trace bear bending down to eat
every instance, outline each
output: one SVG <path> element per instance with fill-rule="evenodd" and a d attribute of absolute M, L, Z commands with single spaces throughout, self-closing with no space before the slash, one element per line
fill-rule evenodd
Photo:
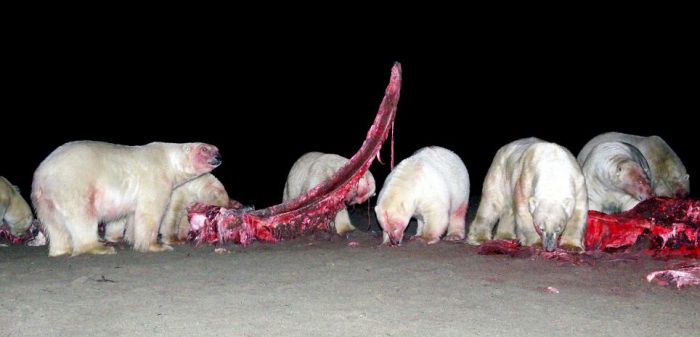
<path fill-rule="evenodd" d="M 687 197 L 690 191 L 689 175 L 682 161 L 666 142 L 660 136 L 651 136 L 647 137 L 614 132 L 610 132 L 596 136 L 587 143 L 579 153 L 577 157 L 578 162 L 583 166 L 584 162 L 594 147 L 601 143 L 615 141 L 627 143 L 637 148 L 643 155 L 648 163 L 650 170 L 654 196 L 677 198 L 682 198 Z"/>
<path fill-rule="evenodd" d="M 579 252 L 584 250 L 584 240 L 588 207 L 587 191 L 584 177 L 576 160 L 568 150 L 556 144 L 543 141 L 536 138 L 528 138 L 515 141 L 504 146 L 497 152 L 484 181 L 481 199 L 475 219 L 470 226 L 467 243 L 477 245 L 491 239 L 494 226 L 498 220 L 496 239 L 510 240 L 517 238 L 523 246 L 541 245 L 547 251 L 555 250 L 561 235 L 560 245 L 567 250 Z"/>
<path fill-rule="evenodd" d="M 13 235 L 19 236 L 24 233 L 31 224 L 33 220 L 33 215 L 31 209 L 26 201 L 21 195 L 18 188 L 10 183 L 6 178 L 0 176 L 0 224 L 5 223 L 9 227 L 10 231 Z"/>
<path fill-rule="evenodd" d="M 158 242 L 158 230 L 171 198 L 173 189 L 212 170 L 222 163 L 216 146 L 200 143 L 185 143 L 181 144 L 156 142 L 141 146 L 128 146 L 92 141 L 77 141 L 64 144 L 52 152 L 39 166 L 35 172 L 32 187 L 32 201 L 49 241 L 49 257 L 67 254 L 78 255 L 83 253 L 100 254 L 114 254 L 114 248 L 105 246 L 98 241 L 98 224 L 128 219 L 127 223 L 133 223 L 135 249 L 142 252 L 172 250 L 170 246 Z"/>
<path fill-rule="evenodd" d="M 465 224 L 469 198 L 470 184 L 467 168 L 457 154 L 444 148 L 432 146 L 417 150 L 412 156 L 401 161 L 388 175 L 380 192 L 375 210 L 378 221 L 383 230 L 383 244 L 400 245 L 403 239 L 404 232 L 411 218 L 415 217 L 418 222 L 416 236 L 430 244 L 437 243 L 447 230 L 445 240 L 452 241 L 462 240 L 465 236 Z"/>
<path fill-rule="evenodd" d="M 653 191 L 650 178 L 650 169 L 645 158 L 637 148 L 627 143 L 619 142 L 605 142 L 595 146 L 584 161 L 582 167 L 586 183 L 590 210 L 612 214 L 626 211 L 636 206 L 639 202 L 652 197 Z"/>
<path fill-rule="evenodd" d="M 310 190 L 326 180 L 331 178 L 338 170 L 348 162 L 348 159 L 336 154 L 326 154 L 318 152 L 310 152 L 303 155 L 295 162 L 290 170 L 286 184 L 283 193 L 283 202 L 293 199 Z M 369 169 L 350 192 L 346 198 L 346 204 L 350 205 L 363 203 L 371 197 L 375 195 L 375 180 Z M 333 224 L 336 231 L 340 236 L 355 229 L 351 222 L 347 210 L 344 208 L 337 213 Z"/>
<path fill-rule="evenodd" d="M 186 239 L 190 228 L 187 215 L 187 209 L 192 203 L 199 202 L 211 205 L 220 206 L 230 206 L 230 199 L 222 183 L 212 173 L 207 173 L 186 183 L 181 185 L 173 190 L 170 203 L 161 224 L 159 232 L 163 243 L 168 244 L 182 243 Z M 134 243 L 134 237 L 133 224 L 127 223 L 126 218 L 119 221 L 116 221 L 106 224 L 105 231 L 105 240 L 112 242 L 117 242 L 123 239 L 132 244 Z"/>

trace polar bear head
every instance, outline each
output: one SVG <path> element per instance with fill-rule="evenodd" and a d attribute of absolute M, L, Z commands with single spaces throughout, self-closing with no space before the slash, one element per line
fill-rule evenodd
<path fill-rule="evenodd" d="M 561 200 L 549 200 L 532 197 L 528 199 L 529 210 L 532 216 L 535 229 L 542 239 L 542 245 L 545 250 L 549 252 L 554 251 L 558 245 L 558 240 L 574 210 L 575 203 L 573 198 L 568 197 Z"/>
<path fill-rule="evenodd" d="M 380 226 L 383 230 L 385 243 L 389 242 L 393 245 L 400 245 L 402 241 L 405 230 L 415 210 L 405 201 L 393 198 L 390 200 L 385 200 L 382 204 L 375 207 L 375 212 Z"/>
<path fill-rule="evenodd" d="M 632 160 L 627 160 L 617 163 L 614 168 L 615 172 L 612 179 L 614 186 L 625 192 L 625 193 L 638 200 L 642 201 L 651 198 L 653 189 L 648 174 L 649 171 L 644 169 L 639 163 Z M 643 164 L 647 164 L 645 160 Z"/>
<path fill-rule="evenodd" d="M 367 201 L 371 197 L 375 196 L 376 188 L 375 181 L 372 174 L 368 170 L 360 179 L 357 184 L 350 192 L 346 198 L 346 202 L 348 205 L 361 204 Z"/>
<path fill-rule="evenodd" d="M 645 139 L 638 145 L 652 169 L 652 178 L 654 181 L 654 192 L 655 196 L 682 198 L 687 197 L 690 189 L 689 175 L 682 161 L 669 145 L 660 136 L 650 136 Z"/>
<path fill-rule="evenodd" d="M 0 218 L 0 226 L 5 222 L 8 226 L 12 234 L 18 236 L 24 234 L 33 222 L 34 218 L 31 209 L 25 199 L 21 196 L 19 188 L 14 185 L 10 185 L 8 180 L 4 180 L 11 189 L 10 192 L 9 204 L 5 211 L 4 218 Z"/>
<path fill-rule="evenodd" d="M 582 169 L 586 177 L 589 188 L 595 186 L 620 193 L 626 194 L 635 199 L 641 201 L 652 197 L 653 189 L 650 166 L 641 152 L 634 146 L 630 144 L 622 142 L 605 142 L 595 146 L 588 155 L 583 165 Z"/>
<path fill-rule="evenodd" d="M 675 160 L 669 159 L 662 164 L 659 175 L 664 175 L 664 177 L 660 177 L 656 179 L 655 190 L 654 189 L 655 195 L 660 196 L 680 198 L 684 198 L 688 196 L 690 188 L 689 175 L 686 170 L 680 163 L 680 167 Z"/>
<path fill-rule="evenodd" d="M 181 145 L 185 155 L 187 164 L 184 168 L 184 171 L 194 176 L 198 176 L 210 172 L 222 163 L 218 148 L 212 145 L 203 143 L 185 143 Z"/>

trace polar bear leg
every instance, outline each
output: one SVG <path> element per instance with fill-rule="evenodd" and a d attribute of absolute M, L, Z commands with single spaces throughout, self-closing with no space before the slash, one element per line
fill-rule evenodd
<path fill-rule="evenodd" d="M 447 234 L 445 237 L 445 241 L 455 241 L 464 240 L 465 236 L 465 226 L 466 218 L 468 207 L 468 201 L 459 205 L 455 211 L 450 215 L 449 222 L 447 230 Z"/>
<path fill-rule="evenodd" d="M 190 224 L 187 216 L 185 216 L 180 219 L 178 227 L 177 238 L 177 242 L 180 243 L 184 243 L 187 239 L 187 237 L 189 233 L 190 228 Z"/>
<path fill-rule="evenodd" d="M 574 252 L 583 252 L 585 249 L 584 245 L 586 225 L 587 225 L 587 210 L 584 206 L 587 198 L 584 187 L 579 187 L 577 196 L 575 201 L 576 205 L 572 214 L 560 238 L 560 245 L 563 249 Z"/>
<path fill-rule="evenodd" d="M 66 217 L 69 221 L 66 222 L 66 228 L 70 234 L 73 248 L 72 256 L 76 256 L 82 254 L 116 254 L 115 248 L 106 246 L 99 242 L 98 229 L 98 221 L 96 217 L 86 214 L 75 212 L 76 213 Z"/>
<path fill-rule="evenodd" d="M 138 205 L 134 215 L 133 235 L 134 239 L 134 249 L 141 252 L 157 252 L 173 250 L 170 245 L 158 243 L 158 234 L 159 226 L 162 216 L 158 214 L 158 210 L 164 210 L 167 202 L 145 202 L 141 205 Z"/>
<path fill-rule="evenodd" d="M 105 240 L 109 242 L 116 243 L 122 241 L 124 238 L 124 234 L 126 226 L 126 219 L 119 219 L 106 224 L 105 225 Z"/>
<path fill-rule="evenodd" d="M 520 243 L 524 246 L 541 246 L 542 244 L 541 238 L 534 228 L 534 224 L 532 216 L 529 210 L 529 207 L 526 198 L 518 198 L 517 195 L 514 201 L 515 210 L 514 214 L 516 230 L 516 235 Z"/>
<path fill-rule="evenodd" d="M 500 215 L 502 207 L 497 201 L 498 198 L 492 195 L 485 194 L 482 198 L 474 220 L 470 225 L 469 232 L 467 239 L 467 243 L 473 245 L 481 245 L 483 242 L 491 239 L 493 228 Z"/>
<path fill-rule="evenodd" d="M 169 244 L 178 241 L 177 236 L 179 232 L 178 228 L 181 220 L 176 216 L 180 214 L 179 206 L 171 204 L 163 218 L 159 231 L 161 235 L 162 241 Z"/>
<path fill-rule="evenodd" d="M 442 235 L 446 230 L 448 226 L 449 217 L 448 212 L 443 210 L 444 211 L 430 211 L 423 215 L 425 223 L 424 223 L 420 237 L 429 244 L 433 244 L 439 242 Z"/>
<path fill-rule="evenodd" d="M 351 223 L 349 215 L 347 209 L 343 208 L 337 214 L 335 218 L 334 223 L 335 231 L 340 235 L 344 235 L 349 232 L 350 232 L 356 229 Z"/>
<path fill-rule="evenodd" d="M 512 240 L 516 239 L 515 230 L 515 216 L 513 211 L 511 207 L 506 207 L 503 211 L 499 220 L 496 231 L 495 239 L 500 240 Z"/>
<path fill-rule="evenodd" d="M 73 253 L 70 234 L 63 225 L 63 221 L 61 217 L 53 212 L 46 211 L 45 208 L 37 208 L 39 218 L 49 242 L 49 256 L 54 256 L 69 255 Z"/>

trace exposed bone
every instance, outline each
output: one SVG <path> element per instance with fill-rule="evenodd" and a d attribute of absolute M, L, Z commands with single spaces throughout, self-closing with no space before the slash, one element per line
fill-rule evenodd
<path fill-rule="evenodd" d="M 341 168 L 329 179 L 302 195 L 285 203 L 259 210 L 242 208 L 230 209 L 202 204 L 195 204 L 189 208 L 188 217 L 191 225 L 189 238 L 196 244 L 222 244 L 230 242 L 246 245 L 256 239 L 265 242 L 275 242 L 319 231 L 327 231 L 337 212 L 344 207 L 346 196 L 368 169 L 374 159 L 378 157 L 380 149 L 393 125 L 400 94 L 401 80 L 401 67 L 399 63 L 395 63 L 392 69 L 389 83 L 375 119 L 360 150 Z M 392 149 L 391 167 L 393 167 L 393 147 Z"/>

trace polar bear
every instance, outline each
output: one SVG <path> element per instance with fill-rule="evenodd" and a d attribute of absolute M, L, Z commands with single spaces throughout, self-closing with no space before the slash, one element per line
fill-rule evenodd
<path fill-rule="evenodd" d="M 651 136 L 647 137 L 615 132 L 610 132 L 596 136 L 587 143 L 579 153 L 577 157 L 579 164 L 583 165 L 584 162 L 593 148 L 600 143 L 614 141 L 624 142 L 635 146 L 644 156 L 647 161 L 650 168 L 653 189 L 654 196 L 683 198 L 688 196 L 690 189 L 689 175 L 686 170 L 685 166 L 677 155 L 665 141 L 659 136 Z"/>
<path fill-rule="evenodd" d="M 5 177 L 0 176 L 0 226 L 4 223 L 9 227 L 10 231 L 13 235 L 19 236 L 25 232 L 33 222 L 33 215 L 31 209 L 26 201 L 21 195 L 18 188 L 10 183 Z"/>
<path fill-rule="evenodd" d="M 375 210 L 379 223 L 383 230 L 383 244 L 400 245 L 403 239 L 404 232 L 411 218 L 416 218 L 418 223 L 416 236 L 430 244 L 438 242 L 443 234 L 447 231 L 445 240 L 454 241 L 465 239 L 465 223 L 470 191 L 470 182 L 467 169 L 460 157 L 450 150 L 432 145 L 416 151 L 412 156 L 401 161 L 388 175 L 380 192 Z"/>
<path fill-rule="evenodd" d="M 211 171 L 222 163 L 216 146 L 202 143 L 185 143 L 181 144 L 156 142 L 141 146 L 126 146 L 94 141 L 76 141 L 64 144 L 52 152 L 39 166 L 35 172 L 32 187 L 32 201 L 49 240 L 49 257 L 67 254 L 78 255 L 83 253 L 102 254 L 114 254 L 114 248 L 102 245 L 98 240 L 98 222 L 107 223 L 125 218 L 134 224 L 134 248 L 141 252 L 171 250 L 171 246 L 157 242 L 159 225 L 171 198 L 172 190 L 178 186 Z"/>
<path fill-rule="evenodd" d="M 586 182 L 589 205 L 589 209 L 610 214 L 629 210 L 642 201 L 652 197 L 653 188 L 650 178 L 650 169 L 642 153 L 635 147 L 630 144 L 621 142 L 605 142 L 594 146 L 581 166 Z"/>
<path fill-rule="evenodd" d="M 208 173 L 181 185 L 173 190 L 170 202 L 161 223 L 159 232 L 163 243 L 168 244 L 180 243 L 186 240 L 189 229 L 189 224 L 187 216 L 187 209 L 192 203 L 199 202 L 217 206 L 228 206 L 230 202 L 229 197 L 222 183 L 212 173 Z M 105 240 L 112 242 L 117 242 L 124 239 L 128 242 L 133 244 L 134 240 L 133 224 L 127 222 L 128 218 L 124 218 L 106 224 L 105 229 Z"/>
<path fill-rule="evenodd" d="M 336 154 L 329 154 L 318 152 L 310 152 L 303 155 L 295 162 L 290 170 L 283 192 L 283 202 L 293 199 L 310 190 L 324 181 L 332 177 L 332 175 L 348 162 L 348 159 Z M 352 189 L 346 198 L 346 204 L 350 205 L 363 203 L 371 197 L 375 195 L 375 180 L 369 169 L 359 181 L 356 187 Z M 351 222 L 347 211 L 344 207 L 337 214 L 334 221 L 334 226 L 335 230 L 339 235 L 343 235 L 355 229 Z"/>
<path fill-rule="evenodd" d="M 485 179 L 480 202 L 475 219 L 470 226 L 467 243 L 477 245 L 492 238 L 492 230 L 498 220 L 496 239 L 518 239 L 524 246 L 541 245 L 547 251 L 555 250 L 558 242 L 565 249 L 579 252 L 584 250 L 584 237 L 588 207 L 588 200 L 584 177 L 573 155 L 564 147 L 535 138 L 527 138 L 515 141 L 504 146 L 497 152 Z"/>

